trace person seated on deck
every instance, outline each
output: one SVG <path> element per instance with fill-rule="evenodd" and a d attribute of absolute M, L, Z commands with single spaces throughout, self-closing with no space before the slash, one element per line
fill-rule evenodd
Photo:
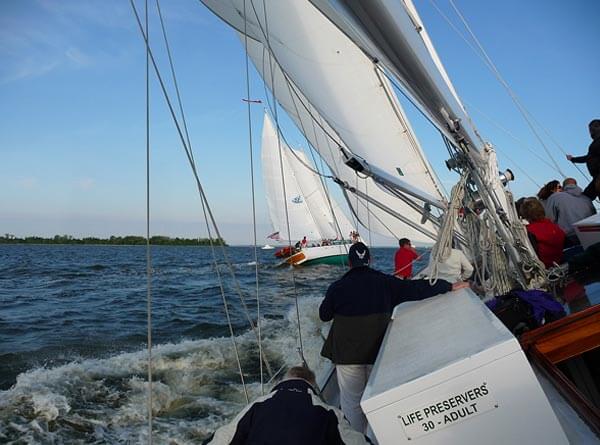
<path fill-rule="evenodd" d="M 556 223 L 562 228 L 566 235 L 566 247 L 573 246 L 580 244 L 575 232 L 574 223 L 583 219 L 596 213 L 591 199 L 584 195 L 581 188 L 577 186 L 577 181 L 573 178 L 566 178 L 563 182 L 563 186 L 562 191 L 553 194 L 548 198 L 546 208 L 546 216 Z"/>
<path fill-rule="evenodd" d="M 218 429 L 209 443 L 213 445 L 230 444 L 234 445 L 251 444 L 273 444 L 300 445 L 313 444 L 317 445 L 334 444 L 365 444 L 369 443 L 365 437 L 352 429 L 340 410 L 324 403 L 314 389 L 316 385 L 314 372 L 305 366 L 296 366 L 289 369 L 284 378 L 269 394 L 261 397 L 245 407 L 230 423 Z"/>
<path fill-rule="evenodd" d="M 436 268 L 437 270 L 436 277 L 450 282 L 461 281 L 465 281 L 469 279 L 473 273 L 474 269 L 470 262 L 462 250 L 456 248 L 456 242 L 453 238 L 452 243 L 452 248 L 447 259 L 438 263 Z M 426 268 L 417 275 L 417 278 L 431 278 L 433 270 L 433 265 L 430 263 Z"/>
<path fill-rule="evenodd" d="M 395 306 L 406 301 L 417 301 L 453 290 L 469 287 L 468 283 L 450 283 L 444 280 L 439 280 L 432 286 L 428 280 L 400 280 L 369 267 L 370 253 L 366 245 L 360 242 L 350 246 L 348 257 L 350 270 L 340 279 L 330 285 L 319 308 L 319 316 L 322 321 L 333 321 L 326 340 L 321 351 L 321 355 L 331 360 L 336 366 L 336 373 L 340 390 L 340 402 L 342 410 L 355 430 L 364 433 L 367 425 L 366 418 L 360 406 L 360 401 Z"/>
<path fill-rule="evenodd" d="M 543 206 L 537 199 L 526 199 L 521 206 L 521 212 L 523 216 L 529 223 L 526 227 L 529 238 L 539 259 L 543 262 L 546 268 L 548 268 L 555 264 L 559 264 L 562 259 L 565 237 L 564 231 L 556 224 L 546 218 Z"/>

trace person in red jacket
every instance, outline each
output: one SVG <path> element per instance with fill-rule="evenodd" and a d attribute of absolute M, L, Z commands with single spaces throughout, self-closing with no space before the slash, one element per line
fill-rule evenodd
<path fill-rule="evenodd" d="M 531 198 L 524 201 L 521 207 L 521 214 L 529 223 L 526 227 L 531 242 L 539 258 L 544 264 L 548 268 L 561 262 L 565 239 L 565 233 L 558 225 L 546 218 L 544 208 L 538 199 Z"/>
<path fill-rule="evenodd" d="M 394 275 L 399 278 L 404 279 L 409 279 L 412 275 L 412 264 L 414 260 L 418 258 L 418 254 L 415 248 L 411 246 L 411 241 L 406 238 L 399 239 L 399 248 L 395 254 L 395 262 Z"/>

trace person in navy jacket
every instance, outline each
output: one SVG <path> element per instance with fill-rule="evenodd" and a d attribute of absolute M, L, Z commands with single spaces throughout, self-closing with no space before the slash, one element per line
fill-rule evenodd
<path fill-rule="evenodd" d="M 233 421 L 217 430 L 210 444 L 215 445 L 227 444 L 236 445 L 250 444 L 273 445 L 361 445 L 370 443 L 364 436 L 352 429 L 340 410 L 324 403 L 315 391 L 315 375 L 309 368 L 297 366 L 289 369 L 284 380 L 274 387 L 271 393 L 257 399 L 238 414 Z"/>
<path fill-rule="evenodd" d="M 370 253 L 367 246 L 360 242 L 350 246 L 349 255 L 350 270 L 340 279 L 330 285 L 318 311 L 321 321 L 333 321 L 327 338 L 320 354 L 331 360 L 336 366 L 336 372 L 340 389 L 341 407 L 353 428 L 362 433 L 366 431 L 366 419 L 360 407 L 360 400 L 382 341 L 394 307 L 402 302 L 420 300 L 453 290 L 468 287 L 468 283 L 461 282 L 453 284 L 440 279 L 432 286 L 428 280 L 401 280 L 373 269 L 369 267 Z"/>

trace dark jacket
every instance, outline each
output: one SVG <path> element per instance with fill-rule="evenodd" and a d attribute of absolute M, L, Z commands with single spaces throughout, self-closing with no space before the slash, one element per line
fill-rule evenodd
<path fill-rule="evenodd" d="M 255 445 L 290 445 L 362 444 L 368 443 L 362 434 L 352 430 L 341 411 L 322 402 L 308 383 L 300 379 L 284 380 L 276 386 L 271 393 L 258 399 L 248 406 L 230 423 L 217 430 L 210 444 Z"/>
<path fill-rule="evenodd" d="M 324 321 L 334 320 L 320 355 L 329 358 L 334 364 L 370 364 L 374 363 L 394 307 L 402 302 L 419 300 L 450 291 L 453 285 L 443 280 L 439 280 L 432 287 L 427 280 L 402 280 L 367 267 L 356 267 L 351 269 L 339 280 L 331 284 L 319 309 L 320 318 Z"/>
<path fill-rule="evenodd" d="M 584 163 L 585 161 L 587 167 L 590 174 L 593 178 L 600 174 L 600 136 L 597 136 L 590 145 L 587 154 L 583 156 L 575 157 L 571 157 L 571 162 L 576 163 Z"/>

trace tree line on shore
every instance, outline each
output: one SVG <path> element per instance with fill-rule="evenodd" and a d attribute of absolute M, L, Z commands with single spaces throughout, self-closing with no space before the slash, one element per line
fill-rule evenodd
<path fill-rule="evenodd" d="M 132 235 L 124 236 L 112 236 L 108 238 L 86 237 L 82 238 L 78 238 L 68 235 L 55 235 L 54 237 L 48 238 L 37 236 L 30 236 L 22 238 L 10 234 L 6 234 L 0 237 L 0 244 L 61 244 L 84 245 L 146 245 L 146 237 Z M 181 238 L 177 237 L 173 238 L 166 236 L 152 236 L 150 239 L 150 245 L 167 245 L 190 246 L 206 246 L 210 245 L 211 239 L 207 238 Z M 218 245 L 227 245 L 223 239 L 219 238 L 213 238 L 212 243 Z"/>

